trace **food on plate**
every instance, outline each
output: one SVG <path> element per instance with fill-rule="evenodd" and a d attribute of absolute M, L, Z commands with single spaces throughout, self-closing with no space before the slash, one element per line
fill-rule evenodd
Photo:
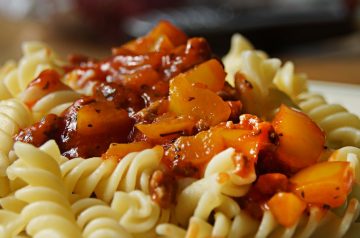
<path fill-rule="evenodd" d="M 358 142 L 360 119 L 339 106 L 332 107 L 321 100 L 308 102 L 307 77 L 296 73 L 290 61 L 282 65 L 280 59 L 270 58 L 263 52 L 254 49 L 248 41 L 239 35 L 233 37 L 230 53 L 222 61 L 213 54 L 207 40 L 200 37 L 190 38 L 182 31 L 167 21 L 162 21 L 146 35 L 112 49 L 112 55 L 101 60 L 81 55 L 70 55 L 65 62 L 47 45 L 36 42 L 23 43 L 23 56 L 18 63 L 6 63 L 0 72 L 0 232 L 7 237 L 173 237 L 179 238 L 226 237 L 354 237 L 359 233 L 359 201 L 360 151 Z M 342 122 L 350 117 L 347 128 Z"/>

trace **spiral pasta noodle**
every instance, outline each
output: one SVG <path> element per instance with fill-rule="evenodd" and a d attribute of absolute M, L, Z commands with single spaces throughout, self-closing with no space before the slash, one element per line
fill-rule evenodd
<path fill-rule="evenodd" d="M 231 219 L 226 215 L 220 212 L 216 212 L 214 217 L 215 221 L 213 225 L 210 224 L 205 220 L 195 216 L 190 218 L 189 225 L 186 230 L 175 225 L 171 224 L 162 224 L 157 227 L 157 232 L 161 237 L 192 238 L 221 237 L 237 238 L 250 237 L 260 238 L 271 237 L 281 238 L 300 237 L 304 238 L 309 237 L 342 237 L 348 233 L 347 237 L 356 237 L 360 227 L 350 227 L 358 216 L 360 211 L 360 206 L 358 200 L 352 199 L 349 204 L 343 217 L 338 217 L 330 211 L 323 211 L 316 207 L 310 207 L 309 216 L 303 215 L 294 226 L 287 228 L 279 225 L 270 211 L 265 211 L 262 220 L 258 222 L 242 211 Z"/>
<path fill-rule="evenodd" d="M 170 213 L 166 210 L 160 208 L 158 204 L 151 200 L 150 196 L 139 190 L 135 190 L 128 193 L 120 191 L 116 192 L 113 200 L 110 207 L 120 215 L 119 223 L 130 233 L 135 237 L 156 237 L 155 228 L 157 224 L 161 223 L 168 222 Z"/>
<path fill-rule="evenodd" d="M 82 230 L 82 237 L 86 238 L 105 237 L 120 237 L 129 238 L 133 237 L 120 225 L 119 221 L 121 214 L 112 209 L 108 204 L 99 199 L 93 198 L 84 198 L 78 200 L 72 204 L 72 210 L 76 217 L 78 225 Z"/>
<path fill-rule="evenodd" d="M 5 76 L 15 68 L 16 68 L 16 63 L 13 61 L 8 61 L 1 67 L 0 68 L 0 100 L 3 100 L 8 99 L 13 97 L 7 88 L 4 84 L 2 80 Z"/>
<path fill-rule="evenodd" d="M 228 196 L 239 197 L 246 194 L 251 184 L 256 178 L 254 174 L 247 177 L 243 178 L 233 173 L 235 169 L 235 165 L 232 157 L 235 152 L 233 148 L 230 148 L 218 154 L 211 160 L 206 169 L 204 178 L 196 181 L 183 189 L 178 196 L 178 204 L 175 209 L 176 220 L 182 225 L 186 225 L 189 218 L 193 215 L 206 220 L 213 210 L 219 210 L 225 213 L 230 217 L 235 216 L 240 210 L 238 204 L 231 198 Z"/>
<path fill-rule="evenodd" d="M 115 192 L 119 190 L 129 192 L 134 190 L 137 188 L 147 193 L 148 193 L 149 180 L 152 172 L 157 168 L 163 155 L 163 151 L 161 147 L 154 147 L 153 149 L 149 149 L 139 152 L 130 153 L 119 161 L 115 160 L 104 160 L 98 157 L 86 159 L 77 158 L 64 163 L 61 166 L 62 175 L 68 191 L 77 193 L 83 197 L 89 197 L 94 192 L 100 198 L 107 202 L 110 202 Z"/>
<path fill-rule="evenodd" d="M 222 59 L 227 73 L 226 81 L 237 88 L 240 99 L 243 104 L 243 108 L 246 113 L 250 113 L 266 119 L 271 119 L 280 105 L 283 104 L 294 106 L 295 105 L 285 89 L 276 86 L 281 83 L 288 85 L 287 81 L 292 77 L 295 77 L 293 73 L 293 67 L 292 63 L 287 63 L 281 68 L 281 61 L 276 58 L 269 58 L 266 54 L 259 50 L 255 50 L 251 44 L 242 36 L 238 34 L 232 36 L 230 50 L 227 55 Z M 304 75 L 296 75 L 296 79 L 303 79 Z M 239 79 L 243 79 L 243 81 L 236 81 Z"/>
<path fill-rule="evenodd" d="M 241 34 L 237 33 L 232 36 L 230 45 L 230 49 L 228 53 L 224 56 L 222 60 L 224 64 L 226 72 L 227 72 L 226 81 L 232 85 L 234 85 L 234 77 L 236 72 L 241 68 L 242 60 L 241 55 L 246 51 L 252 51 L 258 56 L 263 59 L 267 59 L 267 55 L 263 52 L 258 50 L 255 51 L 253 45 L 244 37 Z"/>
<path fill-rule="evenodd" d="M 69 89 L 70 90 L 66 90 L 56 91 L 48 94 L 43 97 L 34 104 L 31 109 L 35 120 L 38 121 L 44 116 L 45 116 L 51 113 L 54 114 L 59 115 L 67 108 L 76 100 L 80 98 L 80 94 L 79 94 L 73 90 Z"/>
<path fill-rule="evenodd" d="M 299 107 L 306 113 L 325 131 L 327 139 L 328 145 L 332 148 L 339 148 L 346 145 L 360 147 L 360 121 L 359 117 L 349 112 L 343 107 L 339 105 L 335 104 L 328 104 L 322 96 L 317 94 L 305 92 L 297 96 L 297 100 Z"/>
<path fill-rule="evenodd" d="M 307 85 L 307 78 L 305 74 L 296 74 L 294 71 L 294 64 L 291 62 L 286 62 L 277 72 L 273 80 L 274 85 L 275 84 L 277 88 L 284 92 L 288 95 L 293 99 L 296 99 L 296 96 L 303 92 L 306 92 L 308 88 Z"/>
<path fill-rule="evenodd" d="M 30 112 L 27 108 L 23 103 L 16 99 L 8 99 L 6 100 L 0 101 L 0 159 L 0 197 L 3 197 L 8 194 L 10 190 L 9 183 L 6 173 L 6 168 L 10 165 L 12 161 L 9 157 L 9 153 L 13 145 L 13 141 L 12 137 L 21 129 L 31 124 L 32 120 L 32 116 Z"/>
<path fill-rule="evenodd" d="M 20 178 L 25 182 L 27 186 L 17 190 L 14 195 L 19 200 L 27 204 L 21 211 L 20 215 L 27 234 L 36 237 L 81 237 L 81 233 L 79 228 L 76 223 L 75 219 L 70 206 L 69 195 L 62 180 L 59 164 L 60 158 L 55 158 L 51 156 L 56 152 L 46 152 L 41 149 L 54 148 L 46 145 L 40 149 L 31 145 L 20 142 L 16 142 L 14 146 L 15 152 L 19 159 L 7 169 L 7 173 L 10 179 Z"/>
<path fill-rule="evenodd" d="M 31 81 L 37 77 L 43 70 L 48 69 L 54 69 L 61 72 L 61 66 L 63 63 L 50 47 L 43 43 L 39 42 L 27 42 L 22 45 L 23 57 L 19 61 L 18 65 L 14 65 L 13 63 L 10 63 L 5 66 L 4 72 L 1 76 L 0 81 L 0 90 L 7 91 L 13 97 L 15 97 L 25 89 Z"/>

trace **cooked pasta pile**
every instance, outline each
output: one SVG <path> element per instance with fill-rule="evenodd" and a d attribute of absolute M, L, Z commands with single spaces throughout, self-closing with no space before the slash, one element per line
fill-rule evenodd
<path fill-rule="evenodd" d="M 221 61 L 213 55 L 205 38 L 190 38 L 168 22 L 162 21 L 145 36 L 113 49 L 109 58 L 99 60 L 79 55 L 71 55 L 67 61 L 63 60 L 47 45 L 37 42 L 28 42 L 23 44 L 23 57 L 17 62 L 7 62 L 0 71 L 0 237 L 167 237 L 171 238 L 248 237 L 359 237 L 360 225 L 357 221 L 360 211 L 360 119 L 341 106 L 328 104 L 322 96 L 307 91 L 307 75 L 295 73 L 293 62 L 282 62 L 256 49 L 240 34 L 233 35 L 230 52 Z"/>

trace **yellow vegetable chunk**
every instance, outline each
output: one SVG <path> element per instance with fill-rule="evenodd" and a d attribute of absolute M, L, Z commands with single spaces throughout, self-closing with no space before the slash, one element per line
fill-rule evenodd
<path fill-rule="evenodd" d="M 349 162 L 337 161 L 325 161 L 327 162 L 318 163 L 302 170 L 293 176 L 290 180 L 293 185 L 292 191 L 308 203 L 329 206 L 333 208 L 342 205 L 345 201 L 348 195 L 351 190 L 354 179 L 354 175 Z"/>
<path fill-rule="evenodd" d="M 221 99 L 218 95 L 206 87 L 207 86 L 201 87 L 196 84 L 192 85 L 186 77 L 186 74 L 181 74 L 176 77 L 172 79 L 170 83 L 169 110 L 174 113 L 178 116 L 184 116 L 190 117 L 196 120 L 203 120 L 208 126 L 212 126 L 216 125 L 221 122 L 226 121 L 229 117 L 231 112 L 230 108 L 226 102 Z"/>
<path fill-rule="evenodd" d="M 186 72 L 186 78 L 189 82 L 193 84 L 200 83 L 207 86 L 207 88 L 215 92 L 219 91 L 223 88 L 226 74 L 223 67 L 219 61 L 215 59 L 211 59 L 201 64 Z"/>
<path fill-rule="evenodd" d="M 277 161 L 285 170 L 292 172 L 296 172 L 301 169 L 316 163 L 324 149 L 325 139 L 324 133 L 322 131 L 308 116 L 301 112 L 292 109 L 282 104 L 279 111 L 275 116 L 272 122 L 275 131 L 279 136 L 279 145 L 276 152 Z"/>
<path fill-rule="evenodd" d="M 286 227 L 291 227 L 296 224 L 296 223 L 300 218 L 304 211 L 306 207 L 306 203 L 298 197 L 292 193 L 280 192 L 274 195 L 268 202 L 267 204 L 270 210 L 278 222 L 280 224 Z"/>

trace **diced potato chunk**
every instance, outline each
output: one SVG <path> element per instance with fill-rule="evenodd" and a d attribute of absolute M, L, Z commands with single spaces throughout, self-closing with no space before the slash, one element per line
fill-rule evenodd
<path fill-rule="evenodd" d="M 300 218 L 304 211 L 306 207 L 306 203 L 294 194 L 290 193 L 279 192 L 274 195 L 267 203 L 270 210 L 278 222 L 280 224 L 286 227 L 291 227 L 296 224 L 296 223 Z"/>
<path fill-rule="evenodd" d="M 308 203 L 330 206 L 331 207 L 337 207 L 343 204 L 351 190 L 354 179 L 354 176 L 349 162 L 335 161 L 324 162 L 315 164 L 300 171 L 289 180 L 294 184 L 293 191 L 296 194 Z"/>
<path fill-rule="evenodd" d="M 279 146 L 276 152 L 278 162 L 289 171 L 294 172 L 298 171 L 317 162 L 324 149 L 325 139 L 324 133 L 321 130 L 308 116 L 301 112 L 292 109 L 284 105 L 281 105 L 280 110 L 275 116 L 272 122 L 274 128 L 279 137 Z"/>
<path fill-rule="evenodd" d="M 226 74 L 223 67 L 219 61 L 215 59 L 211 59 L 201 64 L 186 72 L 186 78 L 190 83 L 194 84 L 199 83 L 207 86 L 207 88 L 215 92 L 219 91 L 223 88 Z"/>
<path fill-rule="evenodd" d="M 128 131 L 132 124 L 132 120 L 130 119 L 126 110 L 120 108 L 116 109 L 115 105 L 110 102 L 105 102 L 100 101 L 88 104 L 79 109 L 77 116 L 77 123 L 76 127 L 78 133 L 82 135 L 88 135 L 90 136 L 98 134 L 104 134 L 108 133 L 113 134 L 117 131 L 121 130 Z M 125 132 L 124 135 L 128 135 Z"/>
<path fill-rule="evenodd" d="M 181 74 L 171 80 L 170 85 L 170 94 L 169 99 L 170 103 L 169 107 L 170 111 L 174 113 L 178 116 L 187 116 L 192 118 L 196 120 L 202 120 L 210 126 L 216 125 L 221 122 L 226 121 L 229 117 L 231 112 L 230 108 L 227 103 L 222 100 L 218 95 L 205 87 L 199 87 L 195 84 L 192 85 L 186 77 L 186 74 Z"/>

